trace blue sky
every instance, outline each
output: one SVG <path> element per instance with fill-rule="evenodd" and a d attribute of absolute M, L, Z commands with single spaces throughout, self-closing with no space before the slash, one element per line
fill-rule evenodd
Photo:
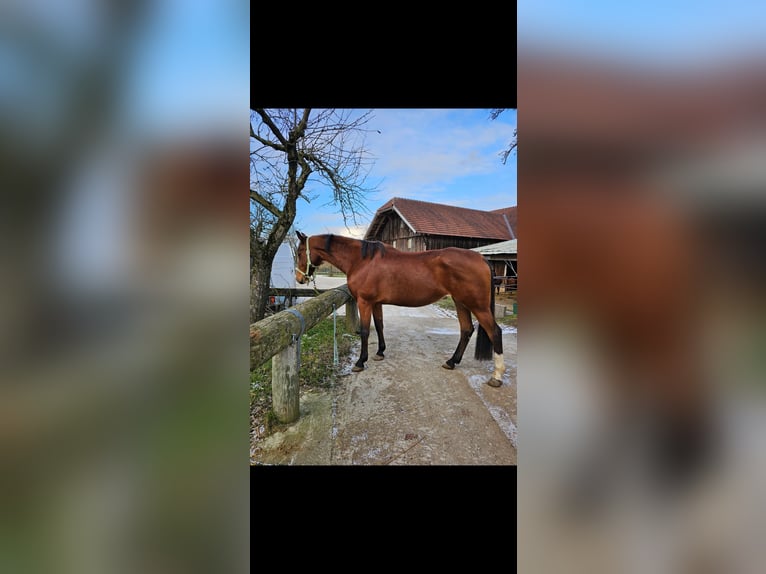
<path fill-rule="evenodd" d="M 44 0 L 26 0 L 3 4 L 4 23 L 15 32 L 0 40 L 0 105 L 20 109 L 28 118 L 29 126 L 23 135 L 27 139 L 30 131 L 40 131 L 45 138 L 48 125 L 67 113 L 61 109 L 83 78 L 71 72 L 104 56 L 110 57 L 125 49 L 124 57 L 108 63 L 120 81 L 117 98 L 120 139 L 136 134 L 184 137 L 189 133 L 204 135 L 212 130 L 241 130 L 241 114 L 250 98 L 250 3 L 246 0 L 149 0 L 137 13 L 137 19 L 119 50 L 112 53 L 114 36 L 109 27 L 111 12 L 92 0 L 70 0 L 66 2 L 51 2 Z"/>
<path fill-rule="evenodd" d="M 604 0 L 527 0 L 517 4 L 517 26 L 519 46 L 532 43 L 566 51 L 572 50 L 598 53 L 606 56 L 636 60 L 654 65 L 704 65 L 715 59 L 757 54 L 763 55 L 766 44 L 766 3 L 749 0 L 732 0 L 725 2 L 706 0 L 671 2 L 655 0 L 640 2 L 616 2 Z"/>
<path fill-rule="evenodd" d="M 184 137 L 188 134 L 203 135 L 211 130 L 223 132 L 241 124 L 241 112 L 249 99 L 250 87 L 250 45 L 249 4 L 243 0 L 203 0 L 192 2 L 181 0 L 153 0 L 150 5 L 127 74 L 130 80 L 124 99 L 130 129 L 146 133 Z"/>
<path fill-rule="evenodd" d="M 307 190 L 321 195 L 310 203 L 299 201 L 295 226 L 306 234 L 334 233 L 346 235 L 360 234 L 370 222 L 374 211 L 394 196 L 485 210 L 517 205 L 517 157 L 514 152 L 504 166 L 498 154 L 511 142 L 517 118 L 516 110 L 507 110 L 495 120 L 490 120 L 488 109 L 375 109 L 368 126 L 372 130 L 364 143 L 376 160 L 366 183 L 378 186 L 378 191 L 368 196 L 367 207 L 370 212 L 359 217 L 359 226 L 347 229 L 336 207 L 326 204 L 331 198 L 330 191 L 309 182 Z"/>

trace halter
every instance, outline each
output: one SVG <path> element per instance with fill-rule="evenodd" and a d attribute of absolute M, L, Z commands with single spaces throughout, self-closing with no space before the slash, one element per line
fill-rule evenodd
<path fill-rule="evenodd" d="M 306 256 L 307 260 L 306 267 L 306 272 L 296 267 L 295 270 L 300 273 L 305 277 L 310 277 L 312 273 L 311 268 L 313 266 L 311 263 L 310 256 L 309 235 L 306 238 Z"/>

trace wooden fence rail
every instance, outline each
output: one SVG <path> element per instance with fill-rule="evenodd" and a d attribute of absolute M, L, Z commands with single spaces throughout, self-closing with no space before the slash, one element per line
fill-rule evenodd
<path fill-rule="evenodd" d="M 271 288 L 269 291 L 270 295 L 289 295 L 293 297 L 312 297 L 326 292 L 332 289 L 297 288 Z"/>
<path fill-rule="evenodd" d="M 274 413 L 280 422 L 287 423 L 297 420 L 299 416 L 299 392 L 300 340 L 301 336 L 333 311 L 333 304 L 336 309 L 346 304 L 346 323 L 349 330 L 355 332 L 358 328 L 358 312 L 355 299 L 351 295 L 346 284 L 327 291 L 318 296 L 250 325 L 250 363 L 251 369 L 258 367 L 272 357 L 272 401 Z"/>

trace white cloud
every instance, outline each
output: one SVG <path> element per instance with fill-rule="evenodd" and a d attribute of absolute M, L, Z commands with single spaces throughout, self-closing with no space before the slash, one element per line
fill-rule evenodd
<path fill-rule="evenodd" d="M 361 239 L 363 238 L 369 225 L 364 225 L 359 225 L 351 226 L 348 228 L 342 225 L 336 226 L 326 226 L 323 233 L 328 233 Z"/>
<path fill-rule="evenodd" d="M 477 122 L 474 118 L 469 125 L 460 118 L 460 114 L 475 115 L 475 110 L 376 110 L 372 124 L 383 133 L 368 139 L 368 144 L 376 157 L 375 173 L 385 174 L 387 187 L 403 190 L 401 195 L 416 193 L 426 185 L 434 189 L 442 188 L 458 178 L 477 175 L 486 175 L 503 167 L 497 154 L 508 145 L 513 136 L 514 124 L 488 119 L 484 122 Z"/>
<path fill-rule="evenodd" d="M 347 229 L 336 207 L 323 205 L 330 197 L 325 195 L 299 210 L 298 225 L 309 233 L 363 234 L 374 213 L 383 203 L 396 196 L 483 209 L 494 209 L 515 204 L 516 186 L 515 156 L 504 166 L 498 155 L 511 141 L 515 127 L 514 114 L 504 113 L 496 120 L 490 120 L 488 110 L 402 109 L 376 109 L 367 127 L 371 130 L 366 137 L 366 147 L 376 160 L 367 184 L 379 183 L 378 191 L 368 196 L 368 207 L 371 213 L 358 216 L 356 224 Z"/>

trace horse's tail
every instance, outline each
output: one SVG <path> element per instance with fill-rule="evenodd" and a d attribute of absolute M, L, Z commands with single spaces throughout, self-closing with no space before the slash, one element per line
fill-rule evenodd
<path fill-rule="evenodd" d="M 493 344 L 484 328 L 479 324 L 475 350 L 475 359 L 480 360 L 487 360 L 492 359 L 493 348 Z M 495 327 L 495 337 L 497 338 L 500 331 L 499 327 L 494 320 L 495 304 L 494 271 L 490 263 L 485 260 L 490 270 L 490 279 L 489 283 L 490 295 L 490 309 L 492 313 L 493 322 Z M 502 347 L 500 347 L 500 353 L 502 353 Z M 498 344 L 502 345 L 501 339 Z M 495 347 L 498 347 L 496 342 Z"/>

